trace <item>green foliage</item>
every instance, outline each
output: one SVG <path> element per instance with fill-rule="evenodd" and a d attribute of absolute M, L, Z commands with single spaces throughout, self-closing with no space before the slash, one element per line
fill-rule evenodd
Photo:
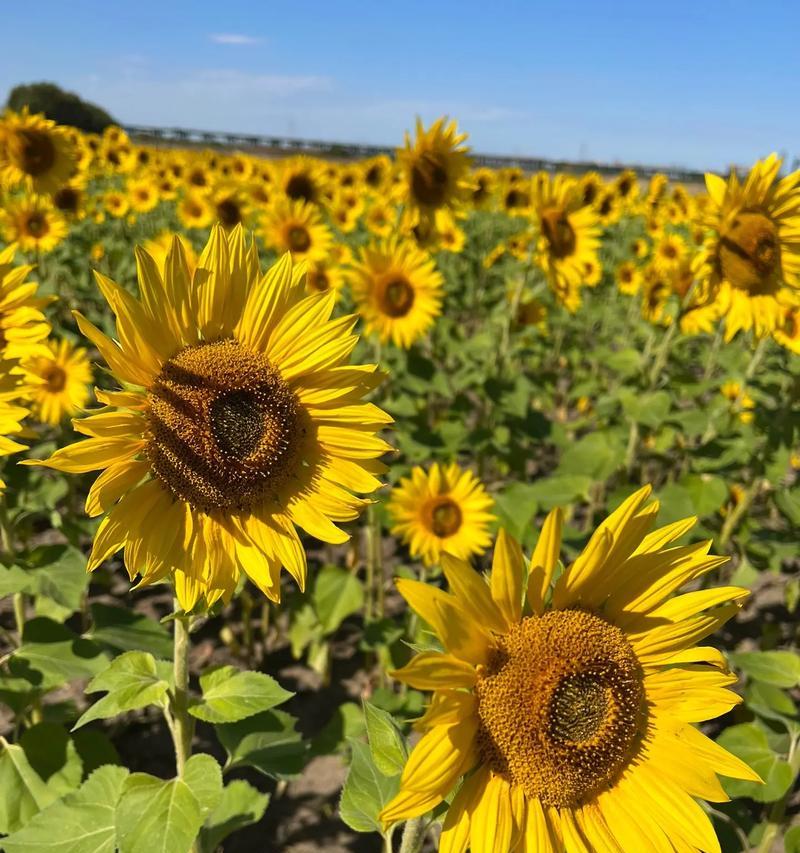
<path fill-rule="evenodd" d="M 234 667 L 226 666 L 206 672 L 201 678 L 202 700 L 188 709 L 194 717 L 210 723 L 234 723 L 286 702 L 293 694 L 285 690 L 272 678 L 262 673 L 237 671 Z"/>
<path fill-rule="evenodd" d="M 65 91 L 53 83 L 42 82 L 17 85 L 10 91 L 6 107 L 19 112 L 26 105 L 32 113 L 44 113 L 46 117 L 60 124 L 69 125 L 87 132 L 100 133 L 108 126 L 114 123 L 109 114 L 101 108 L 82 99 L 74 93 Z"/>

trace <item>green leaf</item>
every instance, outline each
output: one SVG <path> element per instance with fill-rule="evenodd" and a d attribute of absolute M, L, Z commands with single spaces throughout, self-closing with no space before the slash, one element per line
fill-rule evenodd
<path fill-rule="evenodd" d="M 62 726 L 46 721 L 33 726 L 22 735 L 19 742 L 23 749 L 30 765 L 41 779 L 60 796 L 79 788 L 83 774 L 83 763 L 76 745 Z"/>
<path fill-rule="evenodd" d="M 216 760 L 212 756 L 205 754 L 198 754 L 193 756 L 187 761 L 182 779 L 189 787 L 200 805 L 202 816 L 206 817 L 217 808 L 221 800 L 223 788 L 221 768 Z"/>
<path fill-rule="evenodd" d="M 657 496 L 660 503 L 659 517 L 659 524 L 668 524 L 695 514 L 694 502 L 689 491 L 680 484 L 672 483 L 665 486 L 660 490 Z"/>
<path fill-rule="evenodd" d="M 325 566 L 317 576 L 312 595 L 312 602 L 319 620 L 326 635 L 334 632 L 347 617 L 362 610 L 364 598 L 364 590 L 358 578 L 346 570 L 335 566 Z"/>
<path fill-rule="evenodd" d="M 800 824 L 789 829 L 785 834 L 783 840 L 785 853 L 800 853 Z"/>
<path fill-rule="evenodd" d="M 362 742 L 355 740 L 351 742 L 352 758 L 349 770 L 342 792 L 339 808 L 341 819 L 352 829 L 359 832 L 382 832 L 382 827 L 378 819 L 378 815 L 385 805 L 395 796 L 399 789 L 399 775 L 388 777 L 381 773 L 373 761 L 371 752 L 368 746 Z"/>
<path fill-rule="evenodd" d="M 141 651 L 148 652 L 157 658 L 170 658 L 172 654 L 172 638 L 165 626 L 153 619 L 125 608 L 93 603 L 91 607 L 93 627 L 85 636 L 104 646 L 116 651 Z"/>
<path fill-rule="evenodd" d="M 728 488 L 723 478 L 710 474 L 693 474 L 683 478 L 680 483 L 689 494 L 694 508 L 694 513 L 700 517 L 708 516 L 717 512 L 728 500 Z"/>
<path fill-rule="evenodd" d="M 671 407 L 671 397 L 665 390 L 642 394 L 637 394 L 632 391 L 624 395 L 620 394 L 623 410 L 628 419 L 649 427 L 657 427 L 665 420 Z"/>
<path fill-rule="evenodd" d="M 231 666 L 224 666 L 204 674 L 200 679 L 203 697 L 201 701 L 189 708 L 189 713 L 197 718 L 209 723 L 233 723 L 270 709 L 285 702 L 294 695 L 281 687 L 276 680 L 266 674 L 250 671 L 240 671 Z"/>
<path fill-rule="evenodd" d="M 87 563 L 86 556 L 78 549 L 68 545 L 52 545 L 39 548 L 31 556 L 31 562 L 35 566 L 31 572 L 31 576 L 36 585 L 38 594 L 51 600 L 70 613 L 77 611 L 81 608 L 83 596 L 89 584 L 89 576 L 86 571 Z"/>
<path fill-rule="evenodd" d="M 605 481 L 620 465 L 624 455 L 621 443 L 616 435 L 608 432 L 596 432 L 589 434 L 567 447 L 562 456 L 557 470 L 559 475 L 586 475 L 597 481 Z"/>
<path fill-rule="evenodd" d="M 2 841 L 3 849 L 8 853 L 112 853 L 116 850 L 115 833 L 115 815 L 117 803 L 128 771 L 123 767 L 105 766 L 95 771 L 79 789 L 54 803 L 39 813 L 22 829 Z"/>
<path fill-rule="evenodd" d="M 364 713 L 368 739 L 373 761 L 380 772 L 387 776 L 393 776 L 401 772 L 408 758 L 408 754 L 403 736 L 391 715 L 387 712 L 376 707 L 368 702 L 364 702 Z"/>
<path fill-rule="evenodd" d="M 15 594 L 21 592 L 30 592 L 33 582 L 28 572 L 21 568 L 15 565 L 7 566 L 0 566 L 0 598 Z"/>
<path fill-rule="evenodd" d="M 72 738 L 82 762 L 84 776 L 88 776 L 104 765 L 116 765 L 121 764 L 120 756 L 107 734 L 95 729 L 83 729 L 73 733 Z"/>
<path fill-rule="evenodd" d="M 230 757 L 226 769 L 246 765 L 253 767 L 267 776 L 277 779 L 289 779 L 299 774 L 304 767 L 307 755 L 307 745 L 295 729 L 296 719 L 282 711 L 268 711 L 235 723 L 216 726 L 217 736 Z"/>
<path fill-rule="evenodd" d="M 95 643 L 79 637 L 64 626 L 44 617 L 37 617 L 27 622 L 24 629 L 23 644 L 9 663 L 12 675 L 26 678 L 43 691 L 62 686 L 66 682 L 96 675 L 108 666 L 108 658 Z"/>
<path fill-rule="evenodd" d="M 719 744 L 743 760 L 764 780 L 764 784 L 727 778 L 723 780 L 724 789 L 732 797 L 748 797 L 762 803 L 772 802 L 782 797 L 793 783 L 793 773 L 789 764 L 783 760 L 771 749 L 764 731 L 756 723 L 746 723 L 733 726 L 723 731 L 718 740 Z"/>
<path fill-rule="evenodd" d="M 244 780 L 235 780 L 223 789 L 219 804 L 208 817 L 202 832 L 203 850 L 216 850 L 224 839 L 241 828 L 257 823 L 263 816 L 269 801 L 269 795 L 261 793 Z"/>
<path fill-rule="evenodd" d="M 35 815 L 57 798 L 58 794 L 47 786 L 31 766 L 22 747 L 15 744 L 10 744 L 0 735 L 0 834 L 10 834 L 21 828 Z"/>
<path fill-rule="evenodd" d="M 562 506 L 578 500 L 586 500 L 593 482 L 591 478 L 583 475 L 558 475 L 540 479 L 531 484 L 528 496 L 544 510 L 550 510 L 557 506 Z"/>
<path fill-rule="evenodd" d="M 532 492 L 532 484 L 512 482 L 503 489 L 495 498 L 496 510 L 501 524 L 518 540 L 522 540 L 531 526 L 531 522 L 538 509 L 537 499 Z"/>
<path fill-rule="evenodd" d="M 156 661 L 150 654 L 142 652 L 127 652 L 114 660 L 108 668 L 93 679 L 86 688 L 87 692 L 107 691 L 107 695 L 98 700 L 81 717 L 74 726 L 76 730 L 92 720 L 109 718 L 125 712 L 145 707 L 151 704 L 163 705 L 170 684 L 159 675 Z"/>
<path fill-rule="evenodd" d="M 800 684 L 800 655 L 790 651 L 768 651 L 764 652 L 744 652 L 730 655 L 731 661 L 752 679 L 783 688 L 790 688 Z"/>
<path fill-rule="evenodd" d="M 131 774 L 125 781 L 116 812 L 116 837 L 120 853 L 188 853 L 201 828 L 203 821 L 200 804 L 188 785 L 181 779 L 163 780 L 144 773 Z"/>

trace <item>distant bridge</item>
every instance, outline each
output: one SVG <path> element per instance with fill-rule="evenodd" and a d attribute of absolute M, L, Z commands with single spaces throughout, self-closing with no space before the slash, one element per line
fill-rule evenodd
<path fill-rule="evenodd" d="M 137 125 L 124 125 L 125 131 L 139 142 L 149 144 L 166 143 L 172 145 L 203 145 L 212 147 L 243 150 L 266 156 L 278 156 L 302 153 L 345 159 L 366 158 L 383 154 L 392 156 L 397 148 L 356 143 L 344 143 L 258 134 L 245 134 Z M 627 168 L 633 168 L 641 178 L 648 178 L 657 173 L 662 173 L 672 180 L 687 183 L 704 183 L 704 172 L 673 167 L 657 167 L 577 161 L 555 160 L 542 158 L 479 154 L 472 153 L 476 165 L 497 168 L 516 166 L 527 172 L 565 172 L 582 173 L 595 170 L 605 176 L 612 176 Z"/>

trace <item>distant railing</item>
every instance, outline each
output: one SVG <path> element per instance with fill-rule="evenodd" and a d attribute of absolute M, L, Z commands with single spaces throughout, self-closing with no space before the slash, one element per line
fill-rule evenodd
<path fill-rule="evenodd" d="M 288 154 L 300 152 L 346 159 L 362 158 L 384 154 L 393 156 L 395 147 L 371 145 L 355 143 L 344 143 L 256 134 L 243 134 L 189 129 L 133 125 L 127 125 L 123 127 L 132 138 L 142 142 L 167 142 L 173 144 L 199 144 L 215 147 L 241 149 L 261 149 L 265 153 L 283 153 Z M 516 166 L 527 172 L 570 172 L 579 173 L 595 171 L 607 176 L 615 175 L 624 169 L 632 167 L 641 178 L 648 178 L 657 173 L 665 174 L 670 180 L 688 183 L 703 183 L 704 172 L 672 167 L 654 167 L 635 165 L 597 163 L 592 161 L 572 161 L 541 158 L 482 154 L 472 154 L 476 165 L 498 168 Z"/>

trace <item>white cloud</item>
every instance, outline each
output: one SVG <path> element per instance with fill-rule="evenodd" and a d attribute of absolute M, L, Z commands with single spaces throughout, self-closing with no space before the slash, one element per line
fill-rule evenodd
<path fill-rule="evenodd" d="M 262 39 L 242 34 L 226 33 L 210 34 L 210 40 L 215 43 L 225 45 L 249 46 L 261 43 Z"/>

